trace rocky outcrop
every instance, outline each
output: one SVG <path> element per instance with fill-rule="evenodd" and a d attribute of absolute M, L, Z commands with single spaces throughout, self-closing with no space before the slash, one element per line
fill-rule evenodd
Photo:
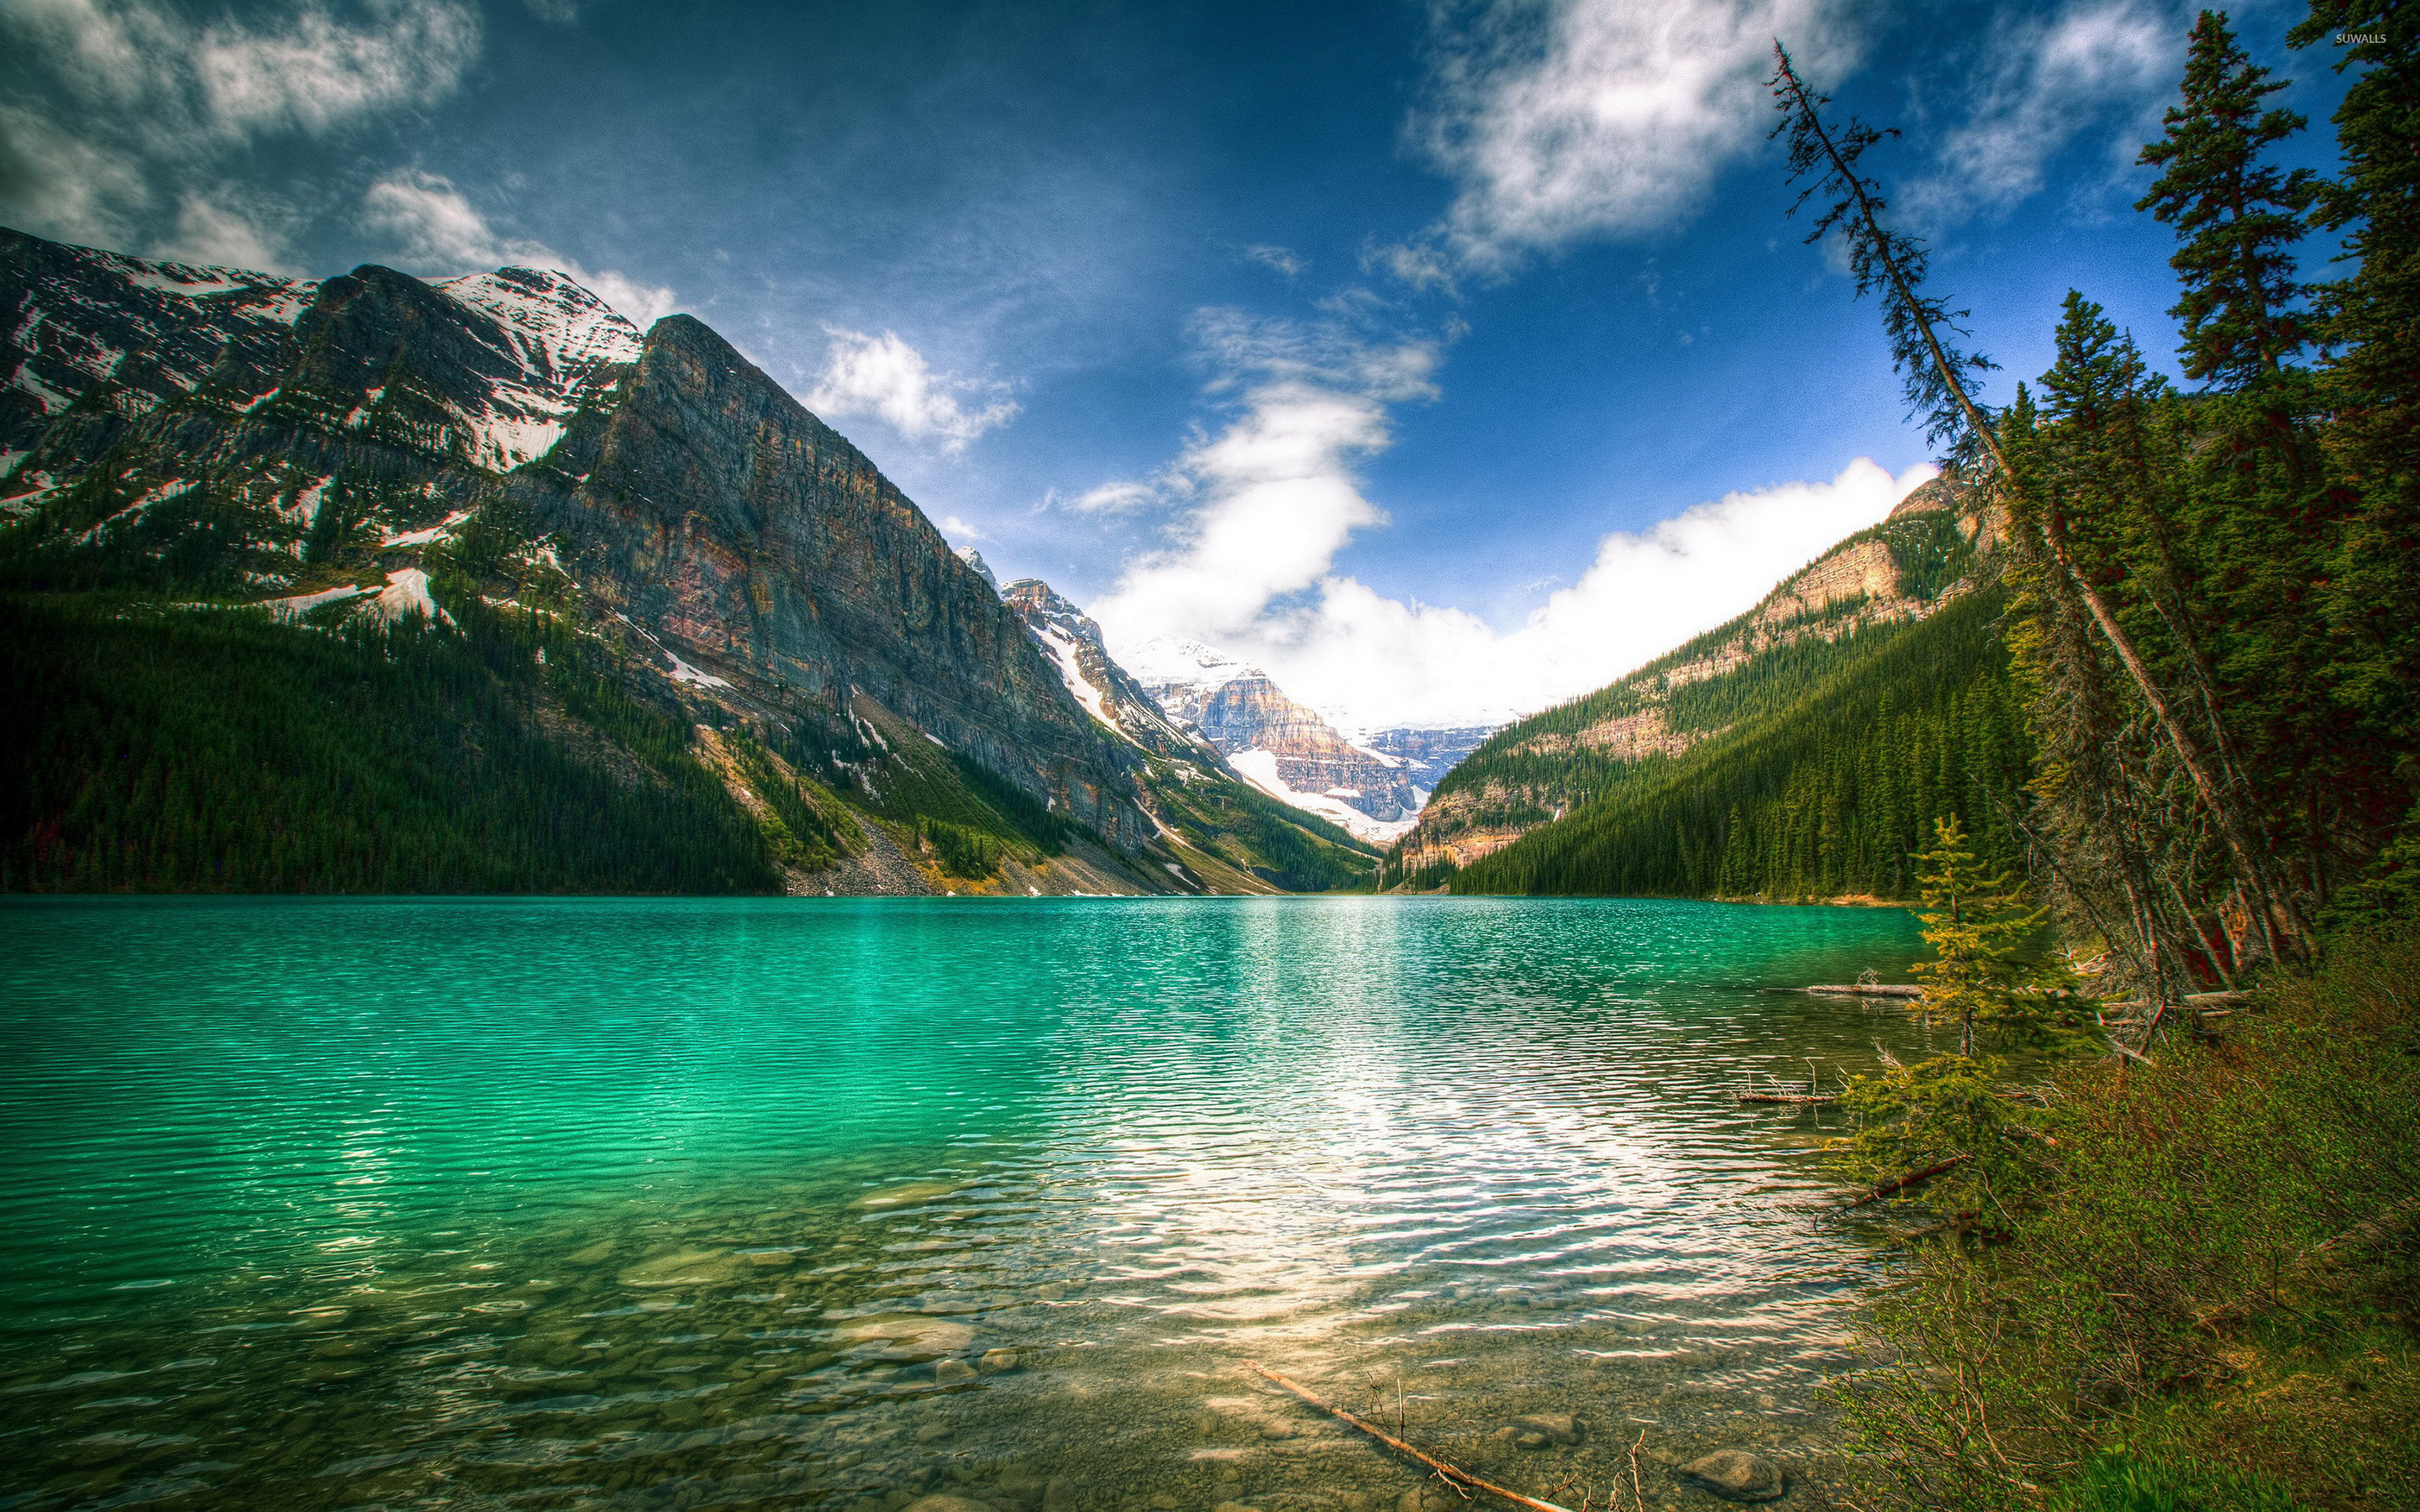
<path fill-rule="evenodd" d="M 1443 777 L 1498 728 L 1491 726 L 1398 728 L 1377 732 L 1361 742 L 1370 749 L 1403 761 L 1409 780 L 1421 789 L 1434 790 Z"/>
<path fill-rule="evenodd" d="M 1134 674 L 1169 717 L 1208 741 L 1246 778 L 1274 795 L 1341 824 L 1366 840 L 1388 841 L 1407 828 L 1427 795 L 1415 781 L 1410 762 L 1348 740 L 1317 713 L 1289 698 L 1264 671 L 1192 640 L 1171 638 L 1147 643 L 1133 654 Z"/>
<path fill-rule="evenodd" d="M 1055 666 L 1070 696 L 1104 727 L 1149 754 L 1201 763 L 1213 769 L 1225 770 L 1218 748 L 1202 736 L 1181 726 L 1163 710 L 1142 685 L 1109 656 L 1098 624 L 1040 579 L 1025 579 L 1001 589 L 1001 598 Z"/>
<path fill-rule="evenodd" d="M 663 691 L 698 709 L 783 728 L 810 715 L 845 732 L 900 721 L 1130 853 L 1152 833 L 1122 748 L 1095 726 L 1021 621 L 872 462 L 697 319 L 672 316 L 644 335 L 563 274 L 518 268 L 433 284 L 372 265 L 317 283 L 134 259 L 0 231 L 0 298 L 10 309 L 0 408 L 0 509 L 42 518 L 58 550 L 105 550 L 168 501 L 208 494 L 209 543 L 229 563 L 218 577 L 290 606 L 378 603 L 403 574 L 426 595 L 425 559 L 489 511 L 533 523 L 560 579 L 560 611 L 630 649 Z"/>
<path fill-rule="evenodd" d="M 2000 516 L 1946 480 L 1932 480 L 1908 494 L 1881 527 L 1856 533 L 1785 580 L 1749 611 L 1593 694 L 1497 732 L 1439 783 L 1416 825 L 1403 838 L 1388 870 L 1389 877 L 1407 882 L 1468 866 L 1594 797 L 1622 765 L 1680 756 L 1728 728 L 1723 717 L 1676 717 L 1674 697 L 1714 681 L 1760 675 L 1774 655 L 1809 641 L 1837 643 L 1869 629 L 1923 620 L 1993 572 L 2005 527 Z M 1696 708 L 1719 708 L 1737 700 L 1703 700 Z"/>
<path fill-rule="evenodd" d="M 639 360 L 541 464 L 516 472 L 506 490 L 565 541 L 564 566 L 606 610 L 644 627 L 689 665 L 768 696 L 804 697 L 837 709 L 868 696 L 953 750 L 962 751 L 1127 848 L 1149 832 L 1125 772 L 1018 621 L 923 515 L 871 462 L 699 320 L 673 315 L 651 329 Z"/>

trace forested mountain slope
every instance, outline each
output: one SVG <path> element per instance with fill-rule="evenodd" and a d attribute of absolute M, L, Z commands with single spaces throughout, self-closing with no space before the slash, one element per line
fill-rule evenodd
<path fill-rule="evenodd" d="M 1884 524 L 1853 535 L 1779 586 L 1755 609 L 1598 691 L 1500 730 L 1443 779 L 1415 831 L 1388 857 L 1387 885 L 1431 887 L 1464 875 L 1454 886 L 1524 891 L 1630 891 L 1804 896 L 1855 892 L 1902 896 L 1909 882 L 1894 837 L 1926 822 L 1944 794 L 1966 797 L 1970 770 L 1989 770 L 1991 786 L 2006 785 L 2009 758 L 2023 765 L 2022 737 L 2011 736 L 2005 664 L 1987 629 L 1997 609 L 1998 521 L 1937 481 L 1913 491 Z M 1676 833 L 1672 794 L 1686 790 L 1687 834 Z M 1634 831 L 1652 813 L 1653 840 Z"/>
<path fill-rule="evenodd" d="M 1180 883 L 1140 793 L 1137 754 L 1087 716 L 1017 617 L 870 462 L 699 321 L 673 316 L 644 334 L 562 274 L 517 268 L 433 285 L 371 265 L 318 284 L 145 261 L 0 231 L 0 302 L 8 307 L 0 417 L 0 580 L 24 627 L 10 737 L 8 886 L 882 890 L 1175 890 Z M 541 822 L 489 810 L 497 783 L 589 815 L 590 833 L 552 860 L 536 839 L 479 846 L 463 838 Z M 387 824 L 405 792 L 419 823 L 384 829 L 396 856 L 371 863 L 344 836 Z M 703 860 L 649 830 L 659 822 L 717 838 Z M 253 789 L 263 824 L 228 822 L 230 787 Z"/>

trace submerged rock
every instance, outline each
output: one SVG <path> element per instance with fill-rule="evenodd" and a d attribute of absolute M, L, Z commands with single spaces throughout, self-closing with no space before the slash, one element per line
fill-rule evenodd
<path fill-rule="evenodd" d="M 866 1195 L 848 1205 L 854 1210 L 876 1211 L 922 1205 L 952 1196 L 960 1189 L 960 1183 L 939 1180 L 923 1180 L 905 1183 Z"/>
<path fill-rule="evenodd" d="M 837 1339 L 846 1347 L 881 1343 L 883 1359 L 922 1360 L 960 1353 L 972 1342 L 973 1331 L 969 1325 L 924 1314 L 892 1313 L 853 1319 L 840 1325 L 835 1331 Z"/>
<path fill-rule="evenodd" d="M 966 1497 L 949 1494 L 938 1494 L 922 1498 L 908 1504 L 904 1512 L 995 1512 L 989 1504 Z"/>
<path fill-rule="evenodd" d="M 1761 1457 L 1741 1449 L 1726 1448 L 1683 1465 L 1676 1473 L 1683 1478 L 1726 1500 L 1748 1503 L 1771 1501 L 1783 1495 L 1787 1485 L 1781 1469 Z"/>
<path fill-rule="evenodd" d="M 1569 1413 L 1537 1413 L 1513 1419 L 1503 1431 L 1511 1436 L 1516 1444 L 1525 1448 L 1540 1448 L 1551 1445 L 1572 1445 L 1579 1443 L 1584 1434 L 1584 1426 Z"/>
<path fill-rule="evenodd" d="M 617 1278 L 622 1285 L 637 1288 L 654 1288 L 715 1284 L 729 1279 L 737 1266 L 734 1257 L 721 1250 L 691 1249 L 646 1260 L 620 1272 Z"/>

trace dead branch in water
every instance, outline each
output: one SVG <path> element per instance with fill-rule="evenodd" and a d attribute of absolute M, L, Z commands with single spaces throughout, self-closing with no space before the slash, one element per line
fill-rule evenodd
<path fill-rule="evenodd" d="M 1245 1367 L 1293 1394 L 1301 1400 L 1327 1413 L 1430 1468 L 1448 1483 L 1484 1491 L 1537 1512 L 1570 1512 L 1565 1508 L 1499 1487 L 1435 1457 L 1317 1396 L 1293 1381 L 1252 1361 L 1245 1361 Z"/>
<path fill-rule="evenodd" d="M 1869 1205 L 1885 1197 L 1912 1188 L 1969 1162 L 1974 1157 L 1962 1153 L 1882 1184 L 1851 1203 L 1843 1211 L 1852 1211 Z"/>

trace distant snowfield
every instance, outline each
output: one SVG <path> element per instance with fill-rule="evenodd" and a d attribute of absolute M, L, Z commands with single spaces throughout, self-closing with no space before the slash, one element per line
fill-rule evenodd
<path fill-rule="evenodd" d="M 1416 816 L 1391 821 L 1380 821 L 1326 794 L 1307 794 L 1292 788 L 1279 774 L 1277 753 L 1255 748 L 1230 756 L 1229 763 L 1241 776 L 1273 798 L 1323 818 L 1360 839 L 1384 846 L 1409 831 L 1417 823 Z"/>

